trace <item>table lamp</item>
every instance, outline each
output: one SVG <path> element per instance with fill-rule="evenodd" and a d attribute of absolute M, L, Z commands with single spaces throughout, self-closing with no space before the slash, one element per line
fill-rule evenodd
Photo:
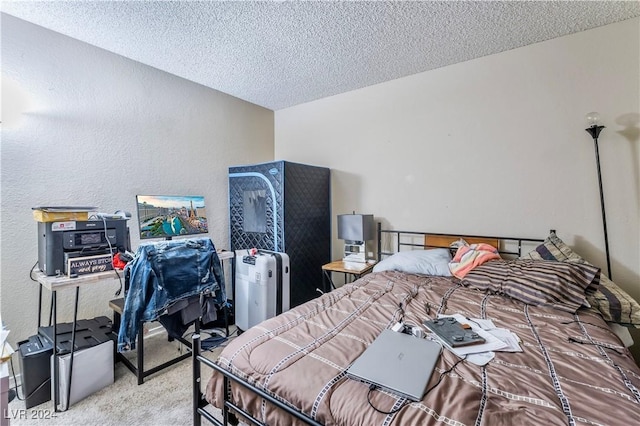
<path fill-rule="evenodd" d="M 367 263 L 368 242 L 375 239 L 375 224 L 373 219 L 373 215 L 369 214 L 348 214 L 338 215 L 338 239 L 345 240 L 343 261 L 350 262 Z"/>

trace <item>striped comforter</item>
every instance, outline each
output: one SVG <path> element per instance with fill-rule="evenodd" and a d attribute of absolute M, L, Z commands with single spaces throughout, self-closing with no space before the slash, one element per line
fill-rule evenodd
<path fill-rule="evenodd" d="M 583 309 L 573 314 L 547 307 L 539 307 L 461 286 L 456 278 L 428 277 L 389 271 L 371 274 L 260 324 L 231 341 L 216 361 L 222 366 L 326 425 L 564 425 L 568 424 L 615 425 L 640 424 L 640 371 L 627 350 L 595 311 Z M 416 325 L 439 314 L 461 313 L 466 316 L 492 319 L 496 326 L 510 329 L 520 337 L 523 353 L 498 352 L 493 360 L 483 367 L 466 362 L 459 363 L 421 402 L 411 403 L 381 390 L 373 390 L 370 396 L 372 404 L 385 411 L 404 406 L 394 414 L 383 414 L 372 409 L 367 401 L 368 386 L 345 377 L 345 369 L 356 359 L 384 328 L 388 328 L 403 316 L 406 323 Z M 287 415 L 237 386 L 232 386 L 232 400 L 259 420 L 271 425 L 296 424 Z M 222 407 L 222 375 L 214 374 L 207 386 L 206 399 L 217 407 Z M 459 358 L 445 350 L 428 387 L 435 385 L 440 375 L 454 365 Z"/>

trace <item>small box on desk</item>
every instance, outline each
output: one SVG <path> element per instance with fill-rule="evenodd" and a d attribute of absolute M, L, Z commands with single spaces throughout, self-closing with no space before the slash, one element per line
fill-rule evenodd
<path fill-rule="evenodd" d="M 34 219 L 39 222 L 46 222 L 69 221 L 88 221 L 88 211 L 48 211 L 44 210 L 34 209 L 33 214 Z"/>

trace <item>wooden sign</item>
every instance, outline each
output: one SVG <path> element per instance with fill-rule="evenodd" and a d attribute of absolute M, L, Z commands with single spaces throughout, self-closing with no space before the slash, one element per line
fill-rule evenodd
<path fill-rule="evenodd" d="M 73 258 L 68 259 L 67 270 L 68 277 L 73 277 L 88 274 L 113 270 L 112 256 L 108 253 L 103 255 L 99 255 Z"/>

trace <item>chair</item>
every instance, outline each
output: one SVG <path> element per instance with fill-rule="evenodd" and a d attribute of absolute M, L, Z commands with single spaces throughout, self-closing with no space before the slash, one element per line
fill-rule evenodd
<path fill-rule="evenodd" d="M 144 378 L 173 365 L 191 356 L 191 352 L 188 351 L 159 365 L 147 370 L 144 369 L 144 321 L 140 321 L 138 330 L 136 352 L 136 365 L 122 353 L 116 351 L 116 359 L 122 362 L 137 378 L 138 385 L 144 384 Z M 120 326 L 120 320 L 124 306 L 124 298 L 120 298 L 109 301 L 109 306 L 113 311 L 113 325 L 112 329 L 116 333 Z M 192 343 L 181 337 L 174 338 L 192 350 Z M 199 333 L 200 329 L 200 325 L 198 320 L 195 321 L 195 332 Z"/>
<path fill-rule="evenodd" d="M 135 364 L 121 352 L 116 351 L 116 358 L 122 362 L 138 379 L 138 385 L 144 384 L 144 378 L 173 365 L 191 356 L 192 343 L 188 340 L 174 334 L 169 336 L 169 341 L 176 340 L 185 345 L 189 350 L 155 367 L 145 370 L 144 363 L 144 323 L 154 321 L 159 318 L 149 318 L 142 315 L 137 323 L 136 342 L 137 359 Z M 136 273 L 136 268 L 128 264 L 125 270 L 125 297 L 120 298 L 109 301 L 109 306 L 113 312 L 113 330 L 117 335 L 126 307 L 126 298 L 131 282 L 137 278 L 130 275 Z M 206 246 L 204 250 L 205 256 L 210 256 L 208 262 L 212 265 L 216 262 L 221 266 L 215 248 L 210 240 L 184 240 L 172 241 L 159 245 L 160 251 L 165 249 L 180 250 L 184 248 L 186 254 L 190 253 L 185 245 L 192 244 L 200 244 Z M 149 245 L 139 247 L 137 254 L 132 262 L 153 262 L 153 256 L 148 256 L 155 249 Z M 197 302 L 199 310 L 202 294 L 175 300 L 191 307 Z M 224 290 L 224 274 L 219 273 L 223 269 L 211 266 L 211 270 L 220 288 Z M 197 313 L 197 319 L 185 322 L 185 326 L 191 323 L 195 324 L 195 332 L 200 333 L 201 313 Z M 227 311 L 225 302 L 219 306 L 223 309 L 226 328 L 226 338 L 229 334 Z M 171 271 L 162 273 L 165 279 L 164 286 L 171 286 Z M 226 302 L 225 291 L 221 289 L 219 296 Z M 198 262 L 202 262 L 202 246 L 198 254 Z M 184 287 L 184 273 L 178 285 Z M 160 287 L 154 284 L 154 291 Z M 192 259 L 184 259 L 188 262 Z M 197 278 L 194 282 L 200 282 Z"/>

